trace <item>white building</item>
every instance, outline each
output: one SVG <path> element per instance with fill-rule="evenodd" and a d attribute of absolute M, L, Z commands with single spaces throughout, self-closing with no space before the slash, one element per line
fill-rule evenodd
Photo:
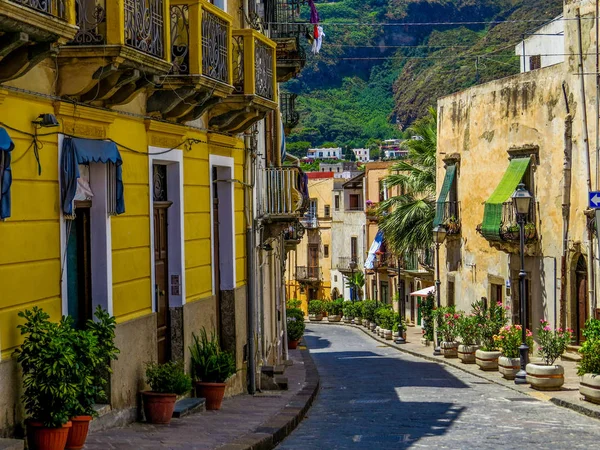
<path fill-rule="evenodd" d="M 308 159 L 342 159 L 342 148 L 323 148 L 309 149 L 307 155 Z"/>
<path fill-rule="evenodd" d="M 363 270 L 366 251 L 365 247 L 366 231 L 366 216 L 364 212 L 365 203 L 363 189 L 364 173 L 361 173 L 347 181 L 339 180 L 334 180 L 333 199 L 333 209 L 331 231 L 332 258 L 331 263 L 331 289 L 346 299 L 351 299 L 350 289 L 346 285 L 347 277 L 359 271 Z M 358 300 L 358 295 L 354 298 Z"/>
<path fill-rule="evenodd" d="M 357 161 L 364 162 L 370 162 L 370 149 L 366 148 L 361 148 L 359 149 L 352 149 Z"/>
<path fill-rule="evenodd" d="M 515 50 L 515 54 L 520 57 L 520 69 L 522 73 L 554 65 L 565 61 L 565 41 L 564 32 L 565 30 L 563 16 L 561 15 L 534 32 L 523 41 L 516 45 Z"/>

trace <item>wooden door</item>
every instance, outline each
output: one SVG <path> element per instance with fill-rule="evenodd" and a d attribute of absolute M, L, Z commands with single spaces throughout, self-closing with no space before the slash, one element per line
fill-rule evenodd
<path fill-rule="evenodd" d="M 155 264 L 154 268 L 155 276 L 155 296 L 157 319 L 157 332 L 158 362 L 163 363 L 170 360 L 170 327 L 168 291 L 168 259 L 167 210 L 171 202 L 163 202 L 154 202 L 154 250 Z"/>
<path fill-rule="evenodd" d="M 214 285 L 215 298 L 216 324 L 217 330 L 216 334 L 220 337 L 220 330 L 221 316 L 220 305 L 221 295 L 220 288 L 221 284 L 220 273 L 220 258 L 219 221 L 219 205 L 218 198 L 216 195 L 216 182 L 214 187 L 215 196 L 213 200 L 213 268 L 215 287 Z"/>
<path fill-rule="evenodd" d="M 580 256 L 576 268 L 576 277 L 577 300 L 576 307 L 575 340 L 579 344 L 585 341 L 583 334 L 583 331 L 585 327 L 585 323 L 588 318 L 588 292 L 587 265 L 584 257 Z"/>
<path fill-rule="evenodd" d="M 319 260 L 319 245 L 308 245 L 308 268 L 307 266 L 308 273 L 309 278 L 317 278 L 318 274 Z"/>

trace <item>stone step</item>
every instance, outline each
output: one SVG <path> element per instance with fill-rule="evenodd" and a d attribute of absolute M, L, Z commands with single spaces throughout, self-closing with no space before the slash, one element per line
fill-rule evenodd
<path fill-rule="evenodd" d="M 266 365 L 261 367 L 261 373 L 269 377 L 273 377 L 274 375 L 274 370 L 275 370 L 273 366 L 268 366 Z"/>
<path fill-rule="evenodd" d="M 0 450 L 24 450 L 24 440 L 16 439 L 14 439 L 0 438 Z"/>
<path fill-rule="evenodd" d="M 287 390 L 288 388 L 288 378 L 284 376 L 275 376 L 274 379 L 275 383 L 278 385 L 281 390 Z"/>
<path fill-rule="evenodd" d="M 282 364 L 274 366 L 274 371 L 273 371 L 275 375 L 282 375 L 284 372 L 286 368 L 286 366 Z"/>
<path fill-rule="evenodd" d="M 192 398 L 185 398 L 181 399 L 176 402 L 175 407 L 172 418 L 180 418 L 198 412 L 205 411 L 205 398 Z"/>

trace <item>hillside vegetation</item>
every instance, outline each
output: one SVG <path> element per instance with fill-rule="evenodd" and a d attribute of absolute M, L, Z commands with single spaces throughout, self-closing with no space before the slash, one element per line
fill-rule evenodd
<path fill-rule="evenodd" d="M 514 55 L 514 46 L 523 35 L 541 26 L 540 20 L 550 20 L 561 13 L 563 0 L 341 0 L 317 4 L 326 35 L 321 53 L 315 56 L 309 53 L 307 66 L 298 78 L 287 83 L 285 89 L 299 94 L 297 104 L 302 121 L 289 138 L 290 143 L 301 142 L 316 146 L 331 142 L 341 146 L 364 147 L 383 139 L 403 136 L 401 130 L 426 113 L 428 107 L 435 104 L 437 98 L 474 85 L 517 73 L 520 61 Z M 450 23 L 446 25 L 401 26 L 388 24 L 398 22 L 411 23 Z M 463 25 L 448 22 L 485 22 L 510 21 L 489 26 L 483 24 Z M 306 145 L 292 145 L 292 151 Z"/>

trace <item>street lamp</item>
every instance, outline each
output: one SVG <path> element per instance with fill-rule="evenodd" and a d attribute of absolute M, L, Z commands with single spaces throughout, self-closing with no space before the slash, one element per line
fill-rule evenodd
<path fill-rule="evenodd" d="M 355 290 L 356 286 L 354 278 L 354 272 L 357 267 L 357 262 L 353 259 L 351 259 L 350 263 L 349 261 L 349 266 L 351 270 L 351 275 L 350 296 L 350 300 L 353 301 L 355 300 Z"/>
<path fill-rule="evenodd" d="M 441 298 L 440 287 L 441 283 L 440 278 L 440 268 L 439 257 L 440 247 L 443 243 L 446 237 L 447 232 L 444 226 L 438 225 L 433 230 L 433 234 L 436 250 L 436 280 L 435 284 L 436 286 L 437 308 L 441 308 Z M 434 337 L 436 341 L 436 345 L 434 349 L 434 356 L 438 356 L 441 355 L 440 341 L 439 330 L 436 325 L 436 332 Z"/>
<path fill-rule="evenodd" d="M 519 348 L 520 352 L 520 360 L 521 368 L 515 377 L 515 384 L 526 384 L 526 368 L 528 357 L 529 348 L 526 342 L 526 326 L 527 322 L 526 311 L 525 280 L 526 274 L 524 266 L 524 256 L 525 236 L 524 232 L 525 216 L 529 213 L 532 197 L 525 187 L 524 183 L 520 183 L 511 197 L 513 204 L 516 213 L 520 231 L 520 265 L 519 280 L 520 302 L 520 318 L 522 330 L 522 343 Z"/>

